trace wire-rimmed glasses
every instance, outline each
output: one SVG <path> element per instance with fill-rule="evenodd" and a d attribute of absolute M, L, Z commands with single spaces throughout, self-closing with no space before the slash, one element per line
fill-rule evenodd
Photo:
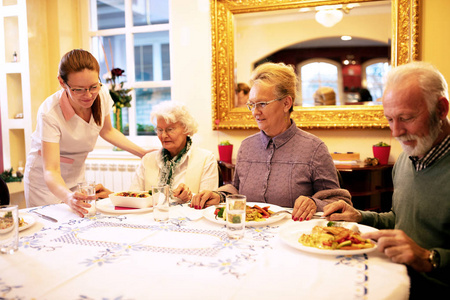
<path fill-rule="evenodd" d="M 250 111 L 253 111 L 257 106 L 260 109 L 262 109 L 266 107 L 269 104 L 273 102 L 281 100 L 287 96 L 284 96 L 282 97 L 268 101 L 260 102 L 255 103 L 249 102 L 246 103 L 247 107 Z"/>

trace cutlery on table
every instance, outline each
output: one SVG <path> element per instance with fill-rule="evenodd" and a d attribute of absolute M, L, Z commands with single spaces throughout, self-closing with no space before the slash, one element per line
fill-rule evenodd
<path fill-rule="evenodd" d="M 31 212 L 36 214 L 42 218 L 43 218 L 50 221 L 55 222 L 55 223 L 58 222 L 57 220 L 49 216 L 41 214 L 41 213 L 35 211 L 31 211 Z"/>

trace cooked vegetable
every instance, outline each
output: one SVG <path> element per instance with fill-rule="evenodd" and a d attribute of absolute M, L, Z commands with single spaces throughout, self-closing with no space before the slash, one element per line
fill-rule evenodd
<path fill-rule="evenodd" d="M 358 232 L 343 227 L 325 226 L 314 226 L 312 230 L 311 234 L 302 234 L 298 241 L 302 244 L 306 246 L 313 247 L 321 249 L 328 249 L 335 250 L 333 249 L 348 250 L 355 250 L 367 248 L 372 248 L 376 245 L 370 240 L 361 238 Z"/>
<path fill-rule="evenodd" d="M 269 210 L 269 206 L 262 208 L 257 205 L 252 206 L 254 207 L 246 206 L 246 221 L 263 221 L 270 217 L 273 212 Z M 216 215 L 216 219 L 219 218 L 223 218 L 221 219 L 226 220 L 225 207 L 216 208 L 216 209 L 214 213 Z"/>

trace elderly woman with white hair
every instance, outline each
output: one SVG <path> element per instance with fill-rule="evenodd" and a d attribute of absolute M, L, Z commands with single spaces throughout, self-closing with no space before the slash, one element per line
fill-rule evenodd
<path fill-rule="evenodd" d="M 150 117 L 153 124 L 156 124 L 156 131 L 163 147 L 160 151 L 156 151 L 149 153 L 143 157 L 139 166 L 133 178 L 130 190 L 149 190 L 153 186 L 164 184 L 169 185 L 172 192 L 172 196 L 177 198 L 184 202 L 189 201 L 192 197 L 192 193 L 197 193 L 203 190 L 214 190 L 218 188 L 218 184 L 219 178 L 217 162 L 212 152 L 194 146 L 192 142 L 191 136 L 197 132 L 198 124 L 188 111 L 186 107 L 182 104 L 170 101 L 166 101 L 154 106 Z"/>

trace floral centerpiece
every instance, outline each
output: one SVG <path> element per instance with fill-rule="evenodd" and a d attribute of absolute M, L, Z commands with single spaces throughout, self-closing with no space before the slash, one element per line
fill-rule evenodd
<path fill-rule="evenodd" d="M 114 102 L 113 106 L 115 119 L 115 126 L 119 131 L 123 132 L 122 123 L 122 117 L 121 115 L 123 107 L 131 107 L 130 103 L 132 99 L 130 92 L 133 90 L 130 88 L 124 88 L 124 81 L 120 81 L 119 78 L 124 75 L 125 71 L 119 68 L 113 68 L 112 70 L 104 75 L 104 79 L 108 82 L 110 95 Z"/>

